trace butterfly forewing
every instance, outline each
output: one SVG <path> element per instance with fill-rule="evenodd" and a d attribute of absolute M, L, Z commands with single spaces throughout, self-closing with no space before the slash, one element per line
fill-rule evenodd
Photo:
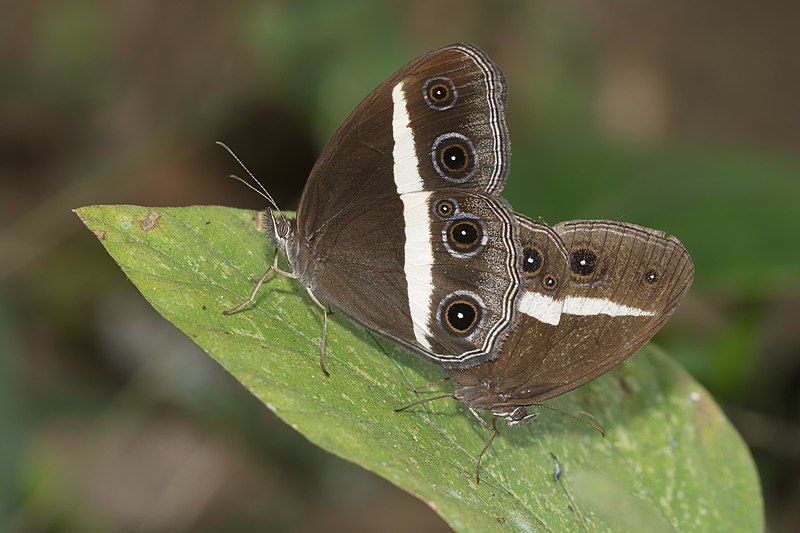
<path fill-rule="evenodd" d="M 446 187 L 480 191 L 492 194 L 497 193 L 502 189 L 508 173 L 509 141 L 504 115 L 506 86 L 502 71 L 481 51 L 469 45 L 461 45 L 436 52 L 413 68 L 403 80 L 402 89 L 396 88 L 393 95 L 399 108 L 401 99 L 407 112 L 409 130 L 413 132 L 413 140 L 424 187 L 428 189 Z M 395 112 L 395 120 L 402 119 L 402 112 Z"/>
<path fill-rule="evenodd" d="M 504 114 L 506 94 L 505 78 L 501 70 L 480 49 L 468 44 L 456 44 L 432 51 L 409 63 L 386 80 L 364 99 L 332 137 L 312 170 L 298 208 L 301 233 L 321 232 L 336 218 L 347 215 L 357 201 L 373 198 L 382 201 L 399 193 L 455 188 L 497 195 L 502 188 L 508 172 L 509 144 Z"/>
<path fill-rule="evenodd" d="M 483 52 L 470 45 L 458 44 L 435 50 L 406 65 L 369 95 L 335 134 L 312 171 L 298 209 L 297 258 L 302 281 L 326 301 L 363 324 L 402 343 L 435 362 L 468 365 L 492 358 L 516 316 L 516 301 L 522 284 L 516 257 L 518 247 L 513 211 L 499 196 L 508 171 L 508 138 L 504 119 L 505 83 L 502 72 Z"/>

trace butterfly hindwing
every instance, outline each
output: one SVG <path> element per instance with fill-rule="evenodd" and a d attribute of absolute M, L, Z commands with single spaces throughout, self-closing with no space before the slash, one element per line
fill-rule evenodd
<path fill-rule="evenodd" d="M 535 404 L 578 387 L 620 364 L 651 338 L 671 315 L 688 290 L 695 271 L 687 252 L 679 241 L 658 231 L 630 224 L 607 221 L 571 221 L 556 225 L 552 230 L 564 249 L 563 303 L 557 320 L 541 306 L 521 307 L 520 317 L 504 343 L 496 360 L 462 371 L 449 371 L 462 388 L 457 393 L 495 412 L 508 412 L 512 407 Z M 524 244 L 542 233 L 520 223 L 520 239 Z M 524 293 L 519 302 L 524 302 L 530 297 Z"/>

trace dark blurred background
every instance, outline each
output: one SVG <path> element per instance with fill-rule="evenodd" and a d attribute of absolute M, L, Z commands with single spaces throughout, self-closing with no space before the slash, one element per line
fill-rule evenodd
<path fill-rule="evenodd" d="M 506 196 L 518 210 L 552 223 L 571 218 L 612 218 L 663 229 L 678 236 L 696 259 L 697 277 L 689 298 L 656 340 L 712 391 L 751 448 L 761 474 L 770 529 L 800 531 L 800 206 L 800 3 L 790 1 L 558 0 L 524 2 L 431 1 L 378 2 L 260 1 L 55 0 L 3 2 L 0 20 L 0 531 L 447 531 L 447 526 L 423 504 L 375 476 L 317 449 L 285 426 L 147 304 L 70 209 L 94 203 L 133 203 L 151 206 L 219 205 L 263 209 L 262 199 L 226 176 L 241 169 L 213 141 L 227 141 L 284 207 L 293 208 L 316 156 L 334 130 L 372 88 L 411 58 L 443 44 L 466 40 L 483 47 L 506 72 L 510 86 L 508 118 L 514 156 Z"/>

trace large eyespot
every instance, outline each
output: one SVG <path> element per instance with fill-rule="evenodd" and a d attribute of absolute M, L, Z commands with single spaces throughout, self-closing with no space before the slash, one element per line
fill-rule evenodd
<path fill-rule="evenodd" d="M 457 203 L 452 199 L 447 198 L 445 199 L 441 199 L 435 202 L 434 207 L 434 211 L 437 216 L 442 219 L 446 219 L 450 217 L 457 212 L 458 208 Z"/>
<path fill-rule="evenodd" d="M 463 172 L 469 163 L 469 155 L 464 145 L 458 142 L 455 142 L 441 147 L 438 156 L 439 162 L 442 168 L 447 171 L 452 173 Z"/>
<path fill-rule="evenodd" d="M 478 252 L 486 242 L 486 233 L 482 220 L 475 218 L 468 218 L 463 217 L 455 219 L 446 225 L 443 231 L 443 236 L 448 249 L 458 255 L 462 255 L 471 256 Z"/>
<path fill-rule="evenodd" d="M 439 319 L 446 329 L 452 333 L 461 336 L 467 336 L 474 332 L 482 319 L 483 307 L 478 298 L 471 294 L 455 293 L 443 301 L 439 307 Z"/>
<path fill-rule="evenodd" d="M 592 275 L 597 267 L 598 261 L 597 255 L 589 249 L 578 249 L 572 253 L 570 266 L 573 273 L 577 274 L 578 276 L 585 277 Z"/>
<path fill-rule="evenodd" d="M 432 147 L 432 158 L 435 170 L 446 180 L 453 183 L 464 183 L 471 177 L 477 166 L 474 149 L 468 138 L 458 133 L 447 133 L 438 137 Z"/>
<path fill-rule="evenodd" d="M 481 230 L 479 225 L 472 220 L 468 219 L 463 219 L 451 225 L 449 231 L 449 238 L 452 244 L 455 248 L 468 250 L 480 242 L 481 238 Z"/>
<path fill-rule="evenodd" d="M 532 278 L 537 276 L 541 271 L 543 264 L 543 258 L 541 252 L 536 247 L 530 246 L 524 248 L 522 262 L 523 275 L 527 278 Z"/>
<path fill-rule="evenodd" d="M 645 273 L 644 278 L 645 283 L 652 285 L 658 282 L 660 277 L 656 271 L 652 269 L 650 269 Z"/>
<path fill-rule="evenodd" d="M 423 90 L 424 99 L 428 106 L 435 110 L 445 110 L 451 108 L 456 102 L 458 95 L 457 91 L 453 83 L 449 78 L 441 77 L 435 77 L 427 80 L 424 85 Z"/>

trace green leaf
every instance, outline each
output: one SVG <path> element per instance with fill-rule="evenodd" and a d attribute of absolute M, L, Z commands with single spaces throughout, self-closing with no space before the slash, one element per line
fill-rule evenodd
<path fill-rule="evenodd" d="M 764 521 L 758 477 L 745 445 L 710 396 L 669 358 L 653 347 L 644 349 L 620 369 L 558 399 L 560 408 L 591 411 L 608 434 L 605 439 L 588 426 L 547 410 L 531 424 L 516 428 L 500 427 L 500 434 L 484 458 L 481 483 L 475 484 L 475 459 L 489 436 L 460 403 L 447 399 L 422 405 L 402 414 L 393 411 L 418 399 L 405 386 L 426 384 L 444 375 L 440 369 L 355 325 L 340 313 L 333 314 L 329 325 L 326 363 L 333 376 L 324 378 L 318 363 L 321 314 L 295 281 L 276 276 L 263 285 L 253 308 L 229 317 L 220 313 L 243 301 L 252 290 L 251 278 L 260 276 L 271 262 L 272 250 L 256 226 L 253 212 L 216 207 L 152 208 L 125 206 L 91 206 L 76 211 L 151 304 L 206 351 L 283 420 L 319 446 L 380 475 L 427 502 L 457 531 L 628 530 L 647 522 L 648 529 L 689 531 L 762 530 Z"/>

